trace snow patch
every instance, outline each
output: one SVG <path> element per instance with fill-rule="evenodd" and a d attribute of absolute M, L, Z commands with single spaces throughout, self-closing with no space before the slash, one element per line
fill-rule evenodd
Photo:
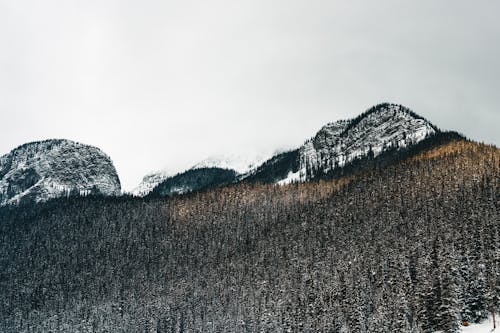
<path fill-rule="evenodd" d="M 303 176 L 302 177 L 301 172 L 300 170 L 296 172 L 289 172 L 286 178 L 281 180 L 276 183 L 279 185 L 284 185 L 289 184 L 294 182 L 298 182 L 302 180 Z"/>
<path fill-rule="evenodd" d="M 494 317 L 496 317 L 496 328 L 497 329 L 493 330 L 493 321 L 491 317 L 491 316 L 486 320 L 481 323 L 477 324 L 471 324 L 468 326 L 461 326 L 461 332 L 466 333 L 481 333 L 500 332 L 500 314 L 498 314 Z"/>

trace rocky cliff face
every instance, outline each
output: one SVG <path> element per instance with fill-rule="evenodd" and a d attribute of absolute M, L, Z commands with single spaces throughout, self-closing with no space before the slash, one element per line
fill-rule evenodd
<path fill-rule="evenodd" d="M 57 139 L 28 143 L 16 148 L 0 158 L 0 205 L 19 202 L 28 200 L 38 202 L 61 196 L 74 195 L 102 194 L 107 195 L 119 195 L 121 191 L 119 178 L 110 158 L 99 149 L 95 147 L 67 140 Z"/>
<path fill-rule="evenodd" d="M 393 104 L 380 104 L 368 110 L 356 118 L 348 120 L 342 120 L 325 125 L 314 137 L 308 140 L 299 148 L 298 159 L 299 166 L 298 170 L 290 170 L 286 178 L 279 181 L 283 183 L 294 181 L 304 181 L 309 179 L 310 170 L 326 173 L 336 168 L 344 166 L 356 159 L 371 155 L 376 156 L 388 150 L 411 146 L 438 132 L 436 127 L 404 106 Z"/>

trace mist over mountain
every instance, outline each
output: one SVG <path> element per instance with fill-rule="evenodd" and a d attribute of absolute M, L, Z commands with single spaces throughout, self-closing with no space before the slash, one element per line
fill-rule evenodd
<path fill-rule="evenodd" d="M 395 104 L 383 103 L 373 107 L 353 119 L 336 121 L 323 126 L 316 134 L 297 149 L 276 154 L 270 158 L 245 156 L 244 151 L 238 156 L 224 156 L 212 157 L 199 162 L 190 169 L 176 173 L 161 170 L 144 176 L 142 181 L 130 194 L 140 197 L 150 195 L 171 196 L 230 184 L 242 181 L 287 184 L 285 183 L 306 181 L 319 178 L 332 177 L 348 166 L 363 159 L 376 157 L 390 151 L 409 150 L 418 143 L 441 132 L 430 122 L 403 106 Z M 118 177 L 110 159 L 96 148 L 65 140 L 49 140 L 45 142 L 27 144 L 2 157 L 2 178 L 3 196 L 1 204 L 17 202 L 23 198 L 41 201 L 64 195 L 82 195 L 95 194 L 116 195 L 120 194 Z M 18 165 L 11 156 L 20 156 L 21 160 L 29 157 L 33 161 Z"/>
<path fill-rule="evenodd" d="M 213 156 L 199 162 L 186 171 L 175 174 L 166 170 L 161 170 L 150 173 L 144 176 L 140 184 L 130 192 L 132 195 L 142 197 L 149 194 L 161 183 L 166 181 L 170 184 L 175 184 L 169 191 L 161 191 L 157 189 L 155 193 L 181 194 L 187 192 L 207 187 L 207 184 L 218 185 L 231 183 L 237 180 L 237 175 L 243 175 L 262 164 L 267 159 L 261 155 L 255 156 L 244 155 L 244 151 L 241 155 L 227 155 Z M 210 178 L 208 169 L 215 169 L 229 170 L 233 175 L 229 177 L 225 177 L 221 180 L 214 179 L 204 181 L 205 185 L 201 186 L 201 182 L 196 186 L 197 181 L 193 181 L 193 185 L 176 183 L 180 176 L 185 180 L 191 176 L 201 178 Z M 214 177 L 216 173 L 211 172 Z M 220 171 L 219 175 L 224 172 Z"/>
<path fill-rule="evenodd" d="M 139 196 L 143 196 L 152 193 L 167 195 L 180 194 L 241 181 L 276 183 L 282 184 L 300 181 L 306 181 L 333 173 L 354 161 L 369 157 L 376 157 L 389 151 L 394 151 L 400 149 L 409 149 L 422 141 L 441 132 L 431 123 L 405 107 L 395 104 L 384 103 L 375 106 L 353 119 L 337 121 L 326 125 L 320 129 L 313 138 L 309 139 L 300 147 L 295 150 L 280 153 L 266 160 L 232 159 L 227 158 L 209 159 L 201 162 L 186 172 L 168 176 L 161 172 L 145 176 L 143 181 L 133 193 Z M 211 168 L 227 169 L 235 173 L 234 177 L 221 177 L 221 173 L 207 172 Z M 155 189 L 162 186 L 169 190 Z M 194 177 L 191 182 L 186 180 L 190 177 Z M 170 185 L 160 185 L 166 182 Z"/>

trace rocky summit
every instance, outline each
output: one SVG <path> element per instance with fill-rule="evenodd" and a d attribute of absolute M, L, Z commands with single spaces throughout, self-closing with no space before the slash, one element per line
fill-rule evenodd
<path fill-rule="evenodd" d="M 108 195 L 118 195 L 121 191 L 119 178 L 110 158 L 99 149 L 95 147 L 67 140 L 54 139 L 24 144 L 14 149 L 9 153 L 0 158 L 0 205 L 28 201 L 39 202 L 60 196 L 97 194 Z"/>

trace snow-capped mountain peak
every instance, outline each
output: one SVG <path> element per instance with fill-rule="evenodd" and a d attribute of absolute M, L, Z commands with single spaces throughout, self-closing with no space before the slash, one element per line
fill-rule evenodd
<path fill-rule="evenodd" d="M 99 149 L 95 147 L 63 139 L 54 139 L 24 144 L 16 148 L 9 153 L 0 157 L 0 205 L 18 202 L 24 200 L 30 200 L 38 202 L 65 195 L 98 193 L 108 195 L 120 195 L 120 181 L 110 158 Z"/>
<path fill-rule="evenodd" d="M 314 137 L 308 140 L 299 149 L 300 167 L 298 171 L 290 172 L 286 178 L 279 183 L 287 183 L 293 181 L 303 181 L 309 179 L 308 170 L 314 170 L 326 173 L 334 168 L 343 166 L 357 158 L 361 158 L 371 153 L 375 156 L 390 149 L 396 149 L 413 145 L 434 134 L 438 131 L 436 127 L 404 106 L 385 103 L 377 105 L 355 118 L 348 120 L 342 120 L 325 125 Z"/>

